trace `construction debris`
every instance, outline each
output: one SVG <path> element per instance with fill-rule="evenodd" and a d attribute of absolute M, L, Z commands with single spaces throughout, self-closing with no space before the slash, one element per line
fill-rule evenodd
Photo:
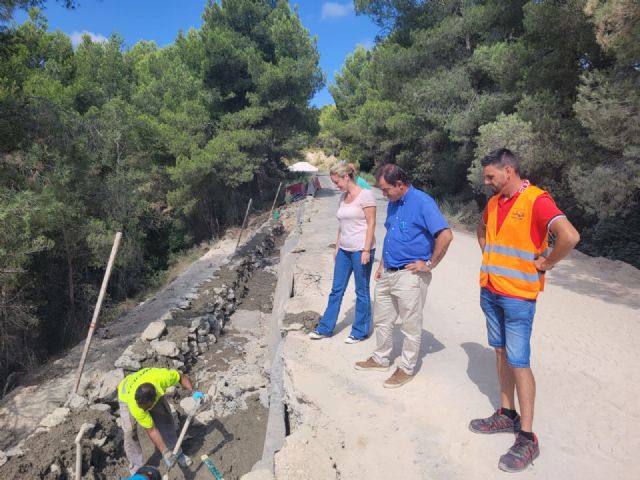
<path fill-rule="evenodd" d="M 48 428 L 54 427 L 64 422 L 65 418 L 70 414 L 70 408 L 60 407 L 62 408 L 57 408 L 54 412 L 45 417 L 40 423 L 40 426 Z"/>
<path fill-rule="evenodd" d="M 10 450 L 0 453 L 0 478 L 18 478 L 71 479 L 80 471 L 83 478 L 96 480 L 118 478 L 128 473 L 117 409 L 116 389 L 119 382 L 126 374 L 144 367 L 169 367 L 188 373 L 208 395 L 218 389 L 218 396 L 195 416 L 190 434 L 197 442 L 187 439 L 184 446 L 188 453 L 197 454 L 207 452 L 229 479 L 247 472 L 260 457 L 266 424 L 268 397 L 265 387 L 268 381 L 265 358 L 264 340 L 267 317 L 257 311 L 256 321 L 236 330 L 233 325 L 233 316 L 251 290 L 249 283 L 255 271 L 260 273 L 255 297 L 246 303 L 254 307 L 257 298 L 264 313 L 271 313 L 270 295 L 275 285 L 273 258 L 276 238 L 283 233 L 283 227 L 268 228 L 232 265 L 217 271 L 210 281 L 200 283 L 199 290 L 183 295 L 189 309 L 176 309 L 151 322 L 124 350 L 114 363 L 115 368 L 110 371 L 87 371 L 87 384 L 81 395 L 72 395 L 65 405 L 44 418 L 35 432 Z M 168 389 L 165 394 L 179 422 L 189 410 L 183 389 Z M 74 439 L 83 423 L 95 424 L 79 444 L 81 465 L 76 471 Z M 240 310 L 239 317 L 248 317 L 244 311 Z M 193 448 L 202 450 L 189 453 Z"/>
<path fill-rule="evenodd" d="M 163 334 L 166 329 L 166 323 L 162 320 L 158 320 L 158 321 L 150 323 L 147 327 L 143 332 L 141 336 L 144 340 L 150 341 L 154 340 L 158 338 Z"/>

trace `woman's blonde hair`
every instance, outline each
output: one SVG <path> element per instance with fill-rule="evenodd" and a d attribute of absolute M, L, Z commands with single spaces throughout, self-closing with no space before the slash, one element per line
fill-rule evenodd
<path fill-rule="evenodd" d="M 339 163 L 332 166 L 330 170 L 330 175 L 335 176 L 344 177 L 348 177 L 352 180 L 355 181 L 356 174 L 356 170 L 354 165 L 350 163 L 349 164 L 343 163 Z"/>

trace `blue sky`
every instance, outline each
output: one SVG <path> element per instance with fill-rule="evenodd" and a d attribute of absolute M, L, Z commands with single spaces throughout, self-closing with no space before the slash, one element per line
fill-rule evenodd
<path fill-rule="evenodd" d="M 48 20 L 50 30 L 61 30 L 66 33 L 77 43 L 85 31 L 97 41 L 106 39 L 115 31 L 125 39 L 128 48 L 140 40 L 155 41 L 160 47 L 173 43 L 179 30 L 187 31 L 191 27 L 199 28 L 206 0 L 79 0 L 79 7 L 75 10 L 62 9 L 55 1 L 49 0 L 45 5 L 44 13 Z M 292 6 L 297 4 L 299 14 L 303 24 L 317 40 L 318 49 L 321 56 L 321 67 L 326 74 L 327 84 L 333 83 L 334 72 L 341 70 L 345 58 L 359 43 L 370 49 L 379 31 L 367 16 L 355 16 L 352 0 L 299 0 L 289 2 Z M 334 103 L 326 87 L 312 99 L 312 105 L 319 106 Z M 26 19 L 26 13 L 20 11 L 15 14 L 15 22 L 20 23 Z"/>

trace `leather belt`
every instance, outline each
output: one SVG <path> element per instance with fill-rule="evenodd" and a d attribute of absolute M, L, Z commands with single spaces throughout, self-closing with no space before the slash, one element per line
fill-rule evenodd
<path fill-rule="evenodd" d="M 396 272 L 402 270 L 404 270 L 406 267 L 406 265 L 398 267 L 385 267 L 386 272 L 387 271 Z"/>

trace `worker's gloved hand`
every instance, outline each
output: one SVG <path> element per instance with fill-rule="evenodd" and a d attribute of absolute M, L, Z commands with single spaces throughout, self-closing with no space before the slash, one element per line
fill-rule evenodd
<path fill-rule="evenodd" d="M 165 462 L 166 466 L 170 468 L 175 464 L 176 460 L 176 456 L 171 450 L 167 449 L 162 453 L 163 461 Z"/>
<path fill-rule="evenodd" d="M 196 401 L 200 400 L 203 401 L 205 400 L 205 395 L 201 392 L 199 391 L 195 391 L 192 396 L 193 400 Z"/>

